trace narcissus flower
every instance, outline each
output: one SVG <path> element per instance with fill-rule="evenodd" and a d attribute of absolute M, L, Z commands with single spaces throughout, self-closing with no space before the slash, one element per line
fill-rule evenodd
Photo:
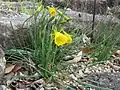
<path fill-rule="evenodd" d="M 56 9 L 54 7 L 50 7 L 49 10 L 49 12 L 51 16 L 55 16 L 56 14 Z"/>
<path fill-rule="evenodd" d="M 57 31 L 57 30 L 53 32 L 55 33 L 53 34 L 54 36 L 54 41 L 57 46 L 60 46 L 68 43 L 72 43 L 72 40 L 71 35 L 67 34 L 64 30 L 63 33 Z"/>
<path fill-rule="evenodd" d="M 67 38 L 68 38 L 66 43 L 72 43 L 72 40 L 71 35 L 70 35 L 66 32 L 63 30 L 62 30 L 65 36 L 67 36 Z"/>
<path fill-rule="evenodd" d="M 59 46 L 66 44 L 67 40 L 68 40 L 67 36 L 66 36 L 63 34 L 57 31 L 55 31 L 54 34 L 55 35 L 54 40 L 56 45 Z"/>

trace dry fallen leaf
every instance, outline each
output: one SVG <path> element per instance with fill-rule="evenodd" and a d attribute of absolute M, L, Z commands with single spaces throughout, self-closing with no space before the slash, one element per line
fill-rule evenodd
<path fill-rule="evenodd" d="M 7 67 L 5 70 L 5 74 L 6 74 L 10 73 L 15 66 L 16 65 L 14 65 Z"/>
<path fill-rule="evenodd" d="M 69 62 L 79 62 L 82 58 L 82 51 L 80 51 L 77 56 L 78 57 L 76 57 L 72 60 L 66 61 Z"/>
<path fill-rule="evenodd" d="M 79 57 L 77 57 L 72 60 L 66 61 L 72 63 L 73 62 L 77 63 L 78 62 L 82 59 Z"/>
<path fill-rule="evenodd" d="M 88 53 L 92 51 L 94 49 L 92 48 L 83 48 L 82 51 L 84 53 Z"/>
<path fill-rule="evenodd" d="M 73 60 L 66 61 L 71 63 L 74 62 L 72 63 L 83 62 L 87 62 L 89 60 L 87 59 L 79 59 L 79 56 L 78 58 L 74 58 Z"/>
<path fill-rule="evenodd" d="M 77 58 L 78 57 L 82 58 L 83 52 L 81 51 L 77 54 Z"/>
<path fill-rule="evenodd" d="M 21 69 L 21 64 L 14 64 L 16 65 L 12 65 L 6 68 L 5 70 L 5 74 L 14 73 Z"/>
<path fill-rule="evenodd" d="M 11 72 L 15 72 L 14 73 L 21 69 L 21 64 L 16 64 L 14 68 L 13 68 Z"/>

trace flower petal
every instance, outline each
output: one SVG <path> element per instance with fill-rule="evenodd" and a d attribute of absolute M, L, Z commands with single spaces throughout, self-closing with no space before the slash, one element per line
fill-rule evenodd
<path fill-rule="evenodd" d="M 59 32 L 55 32 L 55 43 L 58 47 L 59 46 L 66 44 L 66 43 L 68 39 L 65 35 Z"/>
<path fill-rule="evenodd" d="M 66 32 L 63 30 L 62 30 L 65 36 L 68 38 L 66 43 L 72 43 L 72 40 L 71 35 L 70 35 Z"/>

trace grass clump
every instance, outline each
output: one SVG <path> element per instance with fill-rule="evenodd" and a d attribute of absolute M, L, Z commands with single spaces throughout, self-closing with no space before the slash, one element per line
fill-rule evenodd
<path fill-rule="evenodd" d="M 61 61 L 63 57 L 65 52 L 65 48 L 67 48 L 67 45 L 71 43 L 72 43 L 72 36 L 63 30 L 65 29 L 61 27 L 66 23 L 72 19 L 66 16 L 60 11 L 57 8 L 53 7 L 45 7 L 41 4 L 34 12 L 30 17 L 30 18 L 27 19 L 23 25 L 24 28 L 24 24 L 28 23 L 29 24 L 27 30 L 28 39 L 27 40 L 27 45 L 25 45 L 21 48 L 19 49 L 15 49 L 7 50 L 7 52 L 6 53 L 11 55 L 16 55 L 27 58 L 30 57 L 35 64 L 35 67 L 40 71 L 40 75 L 41 75 L 46 78 L 48 78 L 54 74 L 55 74 L 57 69 L 56 67 Z"/>
<path fill-rule="evenodd" d="M 114 24 L 107 22 L 106 23 L 100 22 L 102 23 L 98 23 L 94 31 L 93 32 L 93 38 L 92 42 L 88 45 L 85 47 L 89 48 L 93 48 L 92 49 L 90 53 L 90 56 L 94 59 L 92 60 L 93 64 L 101 63 L 105 62 L 110 59 L 110 57 L 114 54 L 115 50 L 115 49 L 119 44 L 120 39 L 119 41 L 119 39 L 120 37 L 118 33 L 120 25 L 118 24 Z"/>

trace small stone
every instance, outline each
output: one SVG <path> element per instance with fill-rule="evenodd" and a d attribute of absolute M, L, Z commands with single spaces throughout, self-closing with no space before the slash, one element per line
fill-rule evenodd
<path fill-rule="evenodd" d="M 117 57 L 120 57 L 120 50 L 117 50 L 114 55 Z"/>
<path fill-rule="evenodd" d="M 101 73 L 102 70 L 101 67 L 98 67 L 98 69 Z"/>
<path fill-rule="evenodd" d="M 78 76 L 78 78 L 84 77 L 85 76 L 83 72 L 80 70 L 79 69 L 79 74 L 75 76 Z"/>
<path fill-rule="evenodd" d="M 48 87 L 43 90 L 58 90 L 58 88 L 56 87 Z"/>
<path fill-rule="evenodd" d="M 62 59 L 66 61 L 74 59 L 74 57 L 72 56 L 66 56 Z"/>
<path fill-rule="evenodd" d="M 81 68 L 84 69 L 85 67 L 85 65 L 81 65 Z"/>
<path fill-rule="evenodd" d="M 97 73 L 100 73 L 100 71 L 98 70 L 94 71 Z"/>
<path fill-rule="evenodd" d="M 74 74 L 71 74 L 69 75 L 72 79 L 77 80 L 77 79 Z"/>
<path fill-rule="evenodd" d="M 51 83 L 47 84 L 47 87 L 53 87 L 54 85 L 54 83 Z"/>
<path fill-rule="evenodd" d="M 85 90 L 85 88 L 81 85 L 79 85 L 77 86 L 79 90 Z"/>
<path fill-rule="evenodd" d="M 94 80 L 97 81 L 99 77 L 98 76 L 94 76 Z"/>
<path fill-rule="evenodd" d="M 74 72 L 73 68 L 74 67 L 70 66 L 69 71 L 70 73 Z"/>
<path fill-rule="evenodd" d="M 76 70 L 77 70 L 78 66 L 77 64 L 73 64 L 73 69 Z"/>
<path fill-rule="evenodd" d="M 87 67 L 84 72 L 86 74 L 90 74 L 91 72 Z"/>
<path fill-rule="evenodd" d="M 110 72 L 112 71 L 108 68 L 105 68 L 106 72 Z"/>
<path fill-rule="evenodd" d="M 0 90 L 8 90 L 6 86 L 4 85 L 0 85 Z"/>
<path fill-rule="evenodd" d="M 39 89 L 37 90 L 45 90 L 43 87 Z"/>

